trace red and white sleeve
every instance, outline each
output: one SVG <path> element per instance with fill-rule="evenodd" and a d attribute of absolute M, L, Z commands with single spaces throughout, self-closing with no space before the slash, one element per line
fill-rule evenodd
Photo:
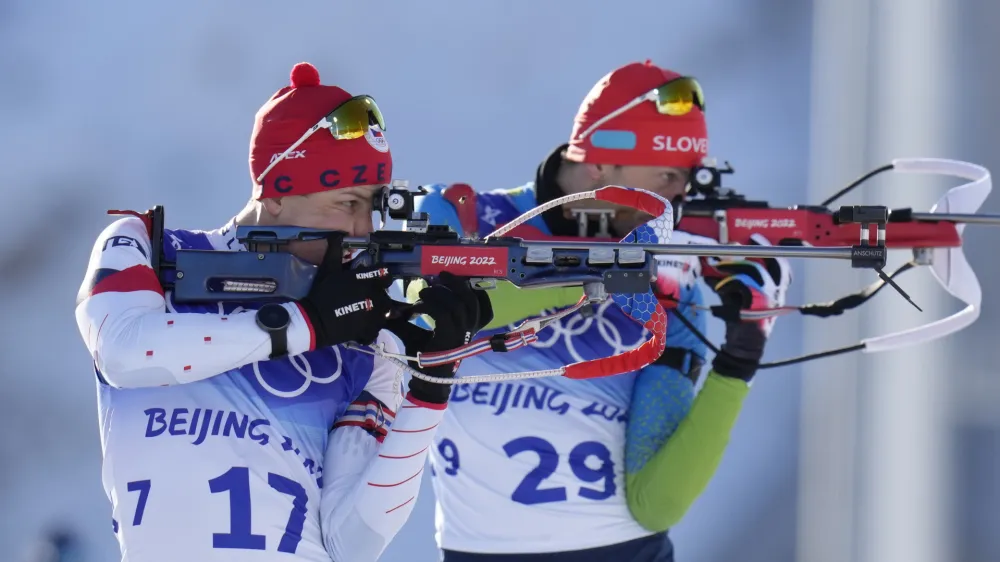
<path fill-rule="evenodd" d="M 172 385 L 198 381 L 256 361 L 266 361 L 271 351 L 270 338 L 256 323 L 254 310 L 231 314 L 172 313 L 167 311 L 163 289 L 151 265 L 151 243 L 145 224 L 139 218 L 129 217 L 115 221 L 100 234 L 92 250 L 86 274 L 78 295 L 76 313 L 78 327 L 101 377 L 113 387 L 128 388 Z M 295 303 L 284 304 L 291 316 L 288 338 L 289 353 L 294 355 L 314 348 L 314 338 L 307 319 Z"/>
<path fill-rule="evenodd" d="M 326 548 L 334 561 L 348 560 L 360 562 L 375 561 L 408 519 L 417 499 L 429 449 L 445 410 L 445 404 L 428 404 L 402 394 L 403 368 L 376 357 L 372 378 L 361 395 L 335 424 L 325 458 L 321 508 L 321 521 Z M 378 338 L 393 353 L 397 347 L 384 330 Z"/>

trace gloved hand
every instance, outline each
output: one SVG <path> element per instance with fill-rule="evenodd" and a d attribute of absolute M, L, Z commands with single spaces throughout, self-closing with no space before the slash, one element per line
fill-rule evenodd
<path fill-rule="evenodd" d="M 343 262 L 342 238 L 336 236 L 328 239 L 328 247 L 309 293 L 298 302 L 312 326 L 315 336 L 316 348 L 336 345 L 351 341 L 366 345 L 374 342 L 380 330 L 385 327 L 392 300 L 386 291 L 392 282 L 386 269 L 372 267 L 349 269 Z"/>
<path fill-rule="evenodd" d="M 449 350 L 469 343 L 476 333 L 493 320 L 492 305 L 485 291 L 473 289 L 470 283 L 465 279 L 457 277 L 448 272 L 441 272 L 439 280 L 420 291 L 418 299 L 409 310 L 409 315 L 426 314 L 434 320 L 433 331 L 423 329 L 409 322 L 407 318 L 394 318 L 389 321 L 388 329 L 394 333 L 403 341 L 408 355 Z M 410 380 L 409 391 L 414 398 L 430 403 L 445 404 L 450 394 L 451 385 L 427 382 L 414 377 Z M 457 370 L 459 362 L 431 367 L 419 367 L 411 360 L 410 367 L 433 377 L 452 378 Z"/>
<path fill-rule="evenodd" d="M 762 310 L 784 307 L 787 290 L 792 280 L 790 265 L 784 257 L 748 260 L 717 261 L 711 264 L 715 271 L 712 276 L 706 274 L 706 279 L 725 304 L 734 304 L 743 309 Z M 727 321 L 725 341 L 713 361 L 713 370 L 720 375 L 750 381 L 756 373 L 768 338 L 773 328 L 776 316 L 763 319 L 742 321 L 738 319 Z M 751 243 L 758 245 L 771 245 L 765 237 L 754 234 Z"/>

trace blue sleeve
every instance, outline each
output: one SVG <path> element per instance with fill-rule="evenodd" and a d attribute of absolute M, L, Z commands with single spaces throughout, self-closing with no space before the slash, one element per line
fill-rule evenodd
<path fill-rule="evenodd" d="M 428 189 L 429 193 L 421 197 L 416 197 L 415 211 L 420 212 L 424 212 L 428 214 L 430 224 L 439 225 L 448 225 L 457 232 L 462 232 L 461 224 L 457 212 L 452 204 L 445 199 L 440 191 L 446 186 L 439 184 L 429 186 L 424 186 Z"/>
<path fill-rule="evenodd" d="M 690 377 L 674 368 L 655 364 L 643 368 L 638 374 L 633 389 L 627 427 L 625 456 L 627 473 L 632 474 L 642 469 L 649 460 L 669 439 L 690 410 L 695 396 L 695 382 L 698 376 Z M 681 305 L 667 313 L 667 347 L 687 350 L 703 360 L 707 351 L 706 346 L 690 330 L 673 316 L 683 314 L 700 332 L 705 333 L 707 313 L 690 304 L 699 306 L 703 303 L 701 288 L 697 283 L 690 288 L 683 288 L 680 296 Z"/>

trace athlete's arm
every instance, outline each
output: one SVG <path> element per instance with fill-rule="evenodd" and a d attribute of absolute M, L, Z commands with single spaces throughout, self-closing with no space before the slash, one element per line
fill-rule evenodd
<path fill-rule="evenodd" d="M 103 379 L 112 386 L 122 388 L 164 386 L 198 381 L 255 361 L 266 361 L 271 351 L 269 335 L 256 326 L 254 311 L 224 315 L 167 312 L 163 290 L 151 265 L 151 244 L 145 225 L 139 218 L 129 217 L 115 221 L 100 234 L 92 250 L 86 274 L 78 295 L 76 317 L 79 330 Z M 298 306 L 290 303 L 285 305 L 291 316 L 288 338 L 289 354 L 298 354 L 311 349 L 312 339 L 310 329 Z"/>
<path fill-rule="evenodd" d="M 746 383 L 710 373 L 696 399 L 694 395 L 694 382 L 698 379 L 707 348 L 676 316 L 682 315 L 702 333 L 707 332 L 706 312 L 698 309 L 703 303 L 701 288 L 697 284 L 697 266 L 680 258 L 660 262 L 657 292 L 672 295 L 679 304 L 668 312 L 667 333 L 667 351 L 658 363 L 642 369 L 637 375 L 632 395 L 626 441 L 626 496 L 631 513 L 638 523 L 653 531 L 663 531 L 678 523 L 710 481 L 720 461 L 746 393 Z M 670 307 L 670 298 L 663 300 Z"/>
<path fill-rule="evenodd" d="M 627 476 L 626 483 L 630 508 L 639 523 L 652 530 L 663 530 L 677 523 L 711 480 L 720 462 L 749 388 L 749 382 L 755 375 L 773 324 L 773 318 L 757 322 L 727 321 L 725 341 L 713 360 L 712 370 L 687 416 L 681 421 L 673 435 L 646 460 L 641 458 L 649 451 L 640 451 L 637 455 L 645 464 L 638 470 Z M 765 265 L 756 262 L 734 261 L 714 266 L 729 277 L 717 281 L 715 290 L 729 282 L 739 283 L 753 295 L 753 306 L 776 307 L 784 305 L 784 296 L 791 281 L 791 274 L 786 259 L 767 259 Z M 757 243 L 767 243 L 762 237 Z"/>
<path fill-rule="evenodd" d="M 657 397 L 656 391 L 647 387 L 659 384 L 667 391 L 689 381 L 676 380 L 681 375 L 661 372 L 657 378 L 648 378 L 649 385 L 637 383 L 630 415 L 626 453 L 626 494 L 630 512 L 639 524 L 652 531 L 664 531 L 677 524 L 705 489 L 718 468 L 749 388 L 745 381 L 724 377 L 710 370 L 703 386 L 685 416 L 677 423 L 655 410 L 656 406 L 669 408 L 671 398 L 661 395 Z M 644 424 L 651 426 L 649 432 L 641 438 L 637 438 Z M 640 391 L 650 392 L 646 397 L 641 397 Z M 649 375 L 641 372 L 640 377 Z"/>
<path fill-rule="evenodd" d="M 430 404 L 401 394 L 403 371 L 399 366 L 376 358 L 372 377 L 361 394 L 334 425 L 325 457 L 321 507 L 321 521 L 325 546 L 334 562 L 367 562 L 376 560 L 409 517 L 419 492 L 423 469 L 436 428 L 444 414 L 445 404 Z M 388 351 L 394 352 L 399 348 L 384 330 L 378 337 Z"/>
<path fill-rule="evenodd" d="M 427 187 L 427 193 L 420 197 L 416 198 L 414 207 L 416 212 L 428 213 L 429 223 L 435 225 L 446 225 L 451 227 L 455 232 L 462 233 L 463 231 L 460 219 L 456 209 L 449 201 L 445 199 L 441 192 L 445 186 L 438 184 Z"/>

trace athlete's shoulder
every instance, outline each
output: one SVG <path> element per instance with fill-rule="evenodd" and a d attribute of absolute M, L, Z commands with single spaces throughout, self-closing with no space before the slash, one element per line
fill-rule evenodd
<path fill-rule="evenodd" d="M 448 188 L 448 184 L 432 184 L 421 186 L 425 191 L 424 195 L 416 198 L 414 208 L 415 212 L 426 213 L 430 224 L 448 226 L 453 230 L 459 233 L 463 233 L 464 222 L 468 222 L 469 218 L 465 212 L 460 218 L 458 210 L 444 195 L 444 190 Z"/>
<path fill-rule="evenodd" d="M 209 250 L 216 249 L 236 249 L 234 246 L 236 241 L 235 228 L 231 223 L 221 228 L 210 230 L 203 230 L 176 228 L 164 229 L 163 236 L 164 246 L 170 245 L 174 250 L 183 249 Z"/>
<path fill-rule="evenodd" d="M 225 246 L 228 239 L 235 241 L 235 228 L 232 220 L 226 226 L 212 230 L 204 230 L 173 228 L 164 228 L 162 232 L 164 245 L 171 246 L 175 249 L 217 249 L 221 245 Z M 128 215 L 117 219 L 104 228 L 97 238 L 97 242 L 102 245 L 126 245 L 141 246 L 141 250 L 150 250 L 152 235 L 149 223 L 138 216 Z"/>
<path fill-rule="evenodd" d="M 466 183 L 437 183 L 424 185 L 420 186 L 428 192 L 423 198 L 443 197 L 446 190 L 453 190 L 462 191 L 467 189 L 475 193 L 479 196 L 518 198 L 522 197 L 529 196 L 533 199 L 535 194 L 535 187 L 534 182 L 529 182 L 512 188 L 499 188 L 481 191 L 476 191 L 476 187 Z"/>
<path fill-rule="evenodd" d="M 433 224 L 446 224 L 467 234 L 473 232 L 481 236 L 487 235 L 500 225 L 504 224 L 536 206 L 535 192 L 533 182 L 513 188 L 486 190 L 479 192 L 472 185 L 461 183 L 433 184 L 424 186 L 428 193 L 419 199 L 417 210 L 428 213 Z"/>
<path fill-rule="evenodd" d="M 534 182 L 529 182 L 513 188 L 501 188 L 485 191 L 480 196 L 484 201 L 493 203 L 506 202 L 510 204 L 519 211 L 524 212 L 536 206 L 537 202 Z"/>
<path fill-rule="evenodd" d="M 95 240 L 91 249 L 87 277 L 95 283 L 113 271 L 120 271 L 139 265 L 149 265 L 151 257 L 151 243 L 145 223 L 139 218 L 132 216 L 127 216 L 115 220 L 103 228 Z"/>
<path fill-rule="evenodd" d="M 535 190 L 533 181 L 513 188 L 500 188 L 483 191 L 476 191 L 475 187 L 469 184 L 462 183 L 444 184 L 433 184 L 424 186 L 428 193 L 417 201 L 426 205 L 436 205 L 441 202 L 447 202 L 453 205 L 462 198 L 473 199 L 477 202 L 477 207 L 481 209 L 481 203 L 497 205 L 498 204 L 507 203 L 519 210 L 528 210 L 536 205 Z"/>
<path fill-rule="evenodd" d="M 126 245 L 133 246 L 144 252 L 149 249 L 149 234 L 145 222 L 136 216 L 126 216 L 115 220 L 106 226 L 96 238 L 96 244 L 104 249 Z"/>

